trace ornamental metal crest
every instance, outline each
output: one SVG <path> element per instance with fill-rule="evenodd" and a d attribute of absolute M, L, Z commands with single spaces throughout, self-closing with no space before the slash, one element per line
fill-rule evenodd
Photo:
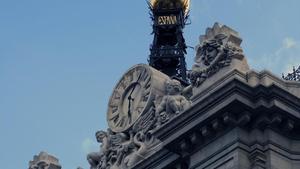
<path fill-rule="evenodd" d="M 300 66 L 296 69 L 297 68 L 293 67 L 293 72 L 287 74 L 286 77 L 283 73 L 282 77 L 284 80 L 293 81 L 300 81 Z"/>

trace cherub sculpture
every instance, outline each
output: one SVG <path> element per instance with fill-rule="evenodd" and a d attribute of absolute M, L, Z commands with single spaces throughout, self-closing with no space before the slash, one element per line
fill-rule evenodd
<path fill-rule="evenodd" d="M 180 82 L 176 80 L 172 79 L 174 80 L 169 80 L 165 82 L 165 91 L 166 95 L 164 96 L 163 97 L 161 102 L 156 108 L 156 116 L 158 119 L 158 125 L 162 125 L 161 124 L 166 122 L 167 121 L 172 117 L 177 114 L 186 109 L 190 106 L 190 102 L 182 95 L 181 94 L 183 89 Z"/>

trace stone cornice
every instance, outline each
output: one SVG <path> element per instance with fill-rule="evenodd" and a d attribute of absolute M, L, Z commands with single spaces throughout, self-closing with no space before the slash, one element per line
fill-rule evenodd
<path fill-rule="evenodd" d="M 161 169 L 161 167 L 165 167 L 172 163 L 180 158 L 181 157 L 177 154 L 166 149 L 161 149 L 161 150 L 157 152 L 147 159 L 146 159 L 140 163 L 139 163 L 132 168 L 133 169 L 147 168 L 156 169 Z"/>
<path fill-rule="evenodd" d="M 264 70 L 260 72 L 259 73 L 253 70 L 247 72 L 243 72 L 236 69 L 235 69 L 227 73 L 225 73 L 218 77 L 212 77 L 214 83 L 212 83 L 208 85 L 204 88 L 194 89 L 194 94 L 192 98 L 193 101 L 196 101 L 203 97 L 208 97 L 206 96 L 211 94 L 210 93 L 215 91 L 223 87 L 223 85 L 235 79 L 237 79 L 241 82 L 242 82 L 251 87 L 255 87 L 261 85 L 267 87 L 273 85 L 275 85 L 297 97 L 300 98 L 300 82 L 292 81 L 287 81 L 280 78 L 270 72 L 266 70 Z M 219 72 L 222 73 L 224 72 Z"/>
<path fill-rule="evenodd" d="M 300 154 L 289 149 L 287 149 L 281 145 L 279 145 L 269 140 L 265 142 L 257 142 L 248 143 L 240 139 L 235 139 L 230 142 L 213 154 L 204 158 L 203 160 L 195 164 L 192 168 L 196 168 L 207 163 L 208 163 L 209 166 L 209 161 L 213 159 L 213 158 L 217 158 L 213 161 L 216 161 L 216 159 L 220 159 L 229 154 L 239 149 L 246 152 L 250 154 L 250 157 L 249 157 L 254 165 L 258 165 L 257 162 L 258 161 L 266 162 L 266 157 L 265 153 L 268 151 L 272 151 L 281 156 L 286 158 L 287 159 L 291 160 L 298 161 L 300 160 Z"/>
<path fill-rule="evenodd" d="M 193 131 L 209 124 L 209 129 L 213 120 L 222 119 L 220 124 L 224 123 L 224 112 L 230 110 L 230 106 L 234 106 L 236 104 L 243 107 L 244 112 L 240 112 L 239 117 L 233 116 L 232 125 L 240 125 L 240 123 L 246 123 L 242 125 L 251 125 L 251 127 L 272 126 L 271 123 L 277 124 L 275 123 L 277 122 L 284 126 L 283 128 L 289 130 L 293 130 L 296 126 L 300 125 L 299 121 L 300 119 L 300 100 L 297 96 L 293 95 L 288 91 L 280 87 L 274 83 L 268 85 L 259 84 L 254 86 L 250 86 L 246 83 L 237 78 L 233 78 L 216 90 L 211 90 L 208 95 L 203 95 L 203 97 L 199 97 L 190 108 L 164 125 L 157 131 L 153 134 L 166 145 L 171 143 L 178 142 L 179 138 L 184 137 Z M 261 112 L 267 110 L 271 110 L 279 113 L 277 117 L 275 113 L 269 112 Z M 251 121 L 256 121 L 254 118 L 258 120 L 257 124 L 247 124 Z M 201 132 L 205 135 L 205 127 Z M 259 112 L 259 114 L 255 113 L 253 112 Z M 246 116 L 242 116 L 246 113 Z M 278 131 L 278 128 L 274 129 Z M 252 118 L 247 120 L 247 118 Z"/>

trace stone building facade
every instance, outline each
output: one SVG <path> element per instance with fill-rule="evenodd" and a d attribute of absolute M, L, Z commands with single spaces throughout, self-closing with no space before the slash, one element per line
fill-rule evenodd
<path fill-rule="evenodd" d="M 149 84 L 153 89 L 155 97 L 151 97 L 150 106 L 145 106 L 141 114 L 135 114 L 136 118 L 117 116 L 123 119 L 131 118 L 132 124 L 127 123 L 126 129 L 122 130 L 121 122 L 114 119 L 117 115 L 108 113 L 108 121 L 111 125 L 109 130 L 98 136 L 99 140 L 102 144 L 100 152 L 90 154 L 88 158 L 92 169 L 125 169 L 129 168 L 136 169 L 296 169 L 300 168 L 300 82 L 287 81 L 277 77 L 268 71 L 257 72 L 249 68 L 247 61 L 240 46 L 242 40 L 237 32 L 228 27 L 216 23 L 212 28 L 208 28 L 205 35 L 201 36 L 193 68 L 189 75 L 192 84 L 186 88 L 161 73 L 151 69 L 149 74 L 155 81 L 149 80 Z M 140 82 L 140 77 L 147 78 L 145 74 L 140 76 L 125 86 L 120 101 L 115 99 L 115 94 L 111 96 L 110 105 L 117 101 L 117 107 L 111 106 L 112 111 L 126 113 L 132 111 L 127 108 L 128 104 L 136 104 L 125 99 L 132 97 L 139 98 L 140 91 L 136 92 L 132 84 L 143 86 L 144 82 Z M 135 71 L 137 67 L 147 65 L 141 65 L 131 68 Z M 120 85 L 118 84 L 114 91 L 118 90 Z M 123 77 L 119 83 L 124 84 Z"/>
<path fill-rule="evenodd" d="M 196 48 L 195 62 L 191 71 L 181 76 L 183 81 L 172 77 L 165 72 L 144 64 L 138 64 L 129 69 L 121 78 L 112 92 L 109 102 L 107 114 L 108 129 L 104 131 L 96 131 L 96 138 L 100 145 L 99 151 L 87 154 L 87 159 L 91 169 L 300 169 L 300 83 L 279 78 L 268 71 L 257 72 L 249 68 L 246 57 L 241 47 L 242 39 L 237 32 L 227 26 L 216 23 L 213 27 L 207 29 L 204 35 L 200 36 L 200 41 Z M 45 153 L 41 153 L 30 162 L 29 169 L 61 169 L 57 159 Z M 178 7 L 186 9 L 180 16 L 186 17 L 190 0 L 180 0 L 172 1 L 154 0 L 149 4 L 153 10 Z M 162 15 L 156 18 L 162 19 L 159 29 L 165 28 L 175 24 L 174 15 L 170 16 Z M 154 52 L 152 57 L 168 62 L 165 57 Z M 159 44 L 155 50 L 165 50 L 171 47 Z M 178 47 L 177 43 L 173 43 L 173 48 Z M 179 38 L 182 43 L 184 38 Z M 172 18 L 172 22 L 167 21 Z M 186 47 L 182 46 L 182 51 Z"/>

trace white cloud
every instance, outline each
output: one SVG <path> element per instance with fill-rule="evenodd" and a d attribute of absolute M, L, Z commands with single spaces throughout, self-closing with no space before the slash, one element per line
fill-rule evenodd
<path fill-rule="evenodd" d="M 300 66 L 300 41 L 294 40 L 296 39 L 289 37 L 287 37 L 282 40 L 282 44 L 277 50 L 273 52 L 268 54 L 264 54 L 262 57 L 254 59 L 256 60 L 254 61 L 253 59 L 254 65 L 254 67 L 260 69 L 265 69 L 269 70 L 273 72 L 279 76 L 281 76 L 282 73 L 286 74 L 290 72 L 293 68 L 293 66 L 297 67 Z"/>
<path fill-rule="evenodd" d="M 283 42 L 283 48 L 289 49 L 297 46 L 297 42 L 293 39 L 289 37 L 288 37 L 284 39 Z"/>
<path fill-rule="evenodd" d="M 87 154 L 91 152 L 99 151 L 99 144 L 97 142 L 90 138 L 85 138 L 87 139 L 84 139 L 81 146 L 82 150 L 85 154 Z"/>

